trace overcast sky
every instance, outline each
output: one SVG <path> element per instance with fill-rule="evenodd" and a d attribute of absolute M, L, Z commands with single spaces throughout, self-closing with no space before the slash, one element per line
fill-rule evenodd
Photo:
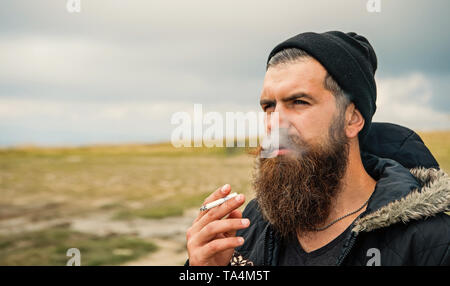
<path fill-rule="evenodd" d="M 306 31 L 322 32 L 331 30 L 352 31 L 365 36 L 372 44 L 378 56 L 378 70 L 376 76 L 378 90 L 377 111 L 373 120 L 392 122 L 417 130 L 450 129 L 450 42 L 448 13 L 450 9 L 450 1 L 381 0 L 381 13 L 369 13 L 366 8 L 367 0 L 331 1 L 327 0 L 287 1 L 242 0 L 238 1 L 192 0 L 81 0 L 81 13 L 69 13 L 66 9 L 66 0 L 7 0 L 1 3 L 0 18 L 0 145 L 34 144 L 45 145 L 169 141 L 171 132 L 176 126 L 170 124 L 171 115 L 178 111 L 192 111 L 194 103 L 203 103 L 203 111 L 259 111 L 259 100 L 267 56 L 274 46 L 287 38 Z"/>

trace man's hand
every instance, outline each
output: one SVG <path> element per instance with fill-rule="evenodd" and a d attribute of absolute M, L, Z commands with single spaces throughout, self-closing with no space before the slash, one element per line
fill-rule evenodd
<path fill-rule="evenodd" d="M 236 230 L 248 227 L 250 223 L 248 219 L 242 219 L 242 213 L 237 208 L 241 206 L 245 201 L 245 197 L 241 194 L 227 201 L 221 205 L 200 213 L 186 233 L 187 247 L 189 258 L 189 264 L 192 266 L 196 265 L 213 266 L 225 266 L 229 263 L 235 248 L 243 244 L 244 240 L 242 237 L 236 237 Z M 228 184 L 214 191 L 204 202 L 204 205 L 211 202 L 224 197 L 230 193 L 231 188 Z M 227 218 L 223 219 L 226 215 L 228 214 Z"/>

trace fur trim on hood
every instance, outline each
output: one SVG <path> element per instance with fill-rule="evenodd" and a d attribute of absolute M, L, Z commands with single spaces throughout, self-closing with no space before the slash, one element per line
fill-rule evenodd
<path fill-rule="evenodd" d="M 406 223 L 411 220 L 417 220 L 433 216 L 437 214 L 450 211 L 450 177 L 444 171 L 431 168 L 419 168 L 410 169 L 411 174 L 416 178 L 422 187 L 412 191 L 404 197 L 398 200 L 392 202 L 370 214 L 363 217 L 356 221 L 352 231 L 357 233 L 362 232 L 368 232 L 400 222 Z"/>

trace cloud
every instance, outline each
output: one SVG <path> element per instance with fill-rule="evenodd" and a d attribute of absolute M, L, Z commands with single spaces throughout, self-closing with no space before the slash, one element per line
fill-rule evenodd
<path fill-rule="evenodd" d="M 236 64 L 234 74 L 230 71 L 229 76 L 219 76 L 218 72 L 224 67 L 218 61 L 202 59 L 200 50 L 193 47 L 181 53 L 170 54 L 171 47 L 163 43 L 156 45 L 143 44 L 133 45 L 108 43 L 89 38 L 18 36 L 0 40 L 0 97 L 10 97 L 72 99 L 119 101 L 148 100 L 186 100 L 210 102 L 224 102 L 248 98 L 247 103 L 255 99 L 262 80 L 263 73 L 258 77 L 240 77 L 242 63 Z"/>
<path fill-rule="evenodd" d="M 378 94 L 377 103 L 377 110 L 372 121 L 390 122 L 406 126 L 415 130 L 423 130 L 450 129 L 450 113 L 448 110 L 445 112 L 436 110 L 431 104 L 432 98 L 436 96 L 433 92 L 433 87 L 429 78 L 420 73 L 414 73 L 409 75 L 395 78 L 383 78 L 377 79 Z"/>
<path fill-rule="evenodd" d="M 177 58 L 180 55 L 186 55 L 185 59 L 195 59 L 196 67 L 211 61 L 212 56 L 216 55 L 226 60 L 219 60 L 223 71 L 229 72 L 230 65 L 236 63 L 228 59 L 246 59 L 246 63 L 254 73 L 260 68 L 259 61 L 263 61 L 272 47 L 283 40 L 300 32 L 333 30 L 354 31 L 365 35 L 371 41 L 380 57 L 380 73 L 394 73 L 415 70 L 423 70 L 427 72 L 450 72 L 450 57 L 447 52 L 450 48 L 450 39 L 447 35 L 447 31 L 450 26 L 447 13 L 450 7 L 450 2 L 446 0 L 425 1 L 411 0 L 382 1 L 382 13 L 368 13 L 366 9 L 367 0 L 343 0 L 339 1 L 319 0 L 314 1 L 282 0 L 275 2 L 271 0 L 223 1 L 195 0 L 188 1 L 160 0 L 147 1 L 137 0 L 124 1 L 116 0 L 82 1 L 82 12 L 70 14 L 65 9 L 65 1 L 43 0 L 38 1 L 18 0 L 4 2 L 0 11 L 0 35 L 6 36 L 25 35 L 64 37 L 89 37 L 98 41 L 130 46 L 145 43 L 149 46 L 168 46 L 167 53 L 162 54 Z M 203 55 L 204 61 L 195 55 L 195 51 L 198 55 Z M 240 69 L 248 70 L 240 64 Z"/>

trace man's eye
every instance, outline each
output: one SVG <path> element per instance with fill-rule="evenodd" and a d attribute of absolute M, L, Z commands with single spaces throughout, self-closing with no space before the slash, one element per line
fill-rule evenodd
<path fill-rule="evenodd" d="M 294 104 L 310 104 L 308 102 L 301 100 L 296 100 L 295 99 Z"/>

